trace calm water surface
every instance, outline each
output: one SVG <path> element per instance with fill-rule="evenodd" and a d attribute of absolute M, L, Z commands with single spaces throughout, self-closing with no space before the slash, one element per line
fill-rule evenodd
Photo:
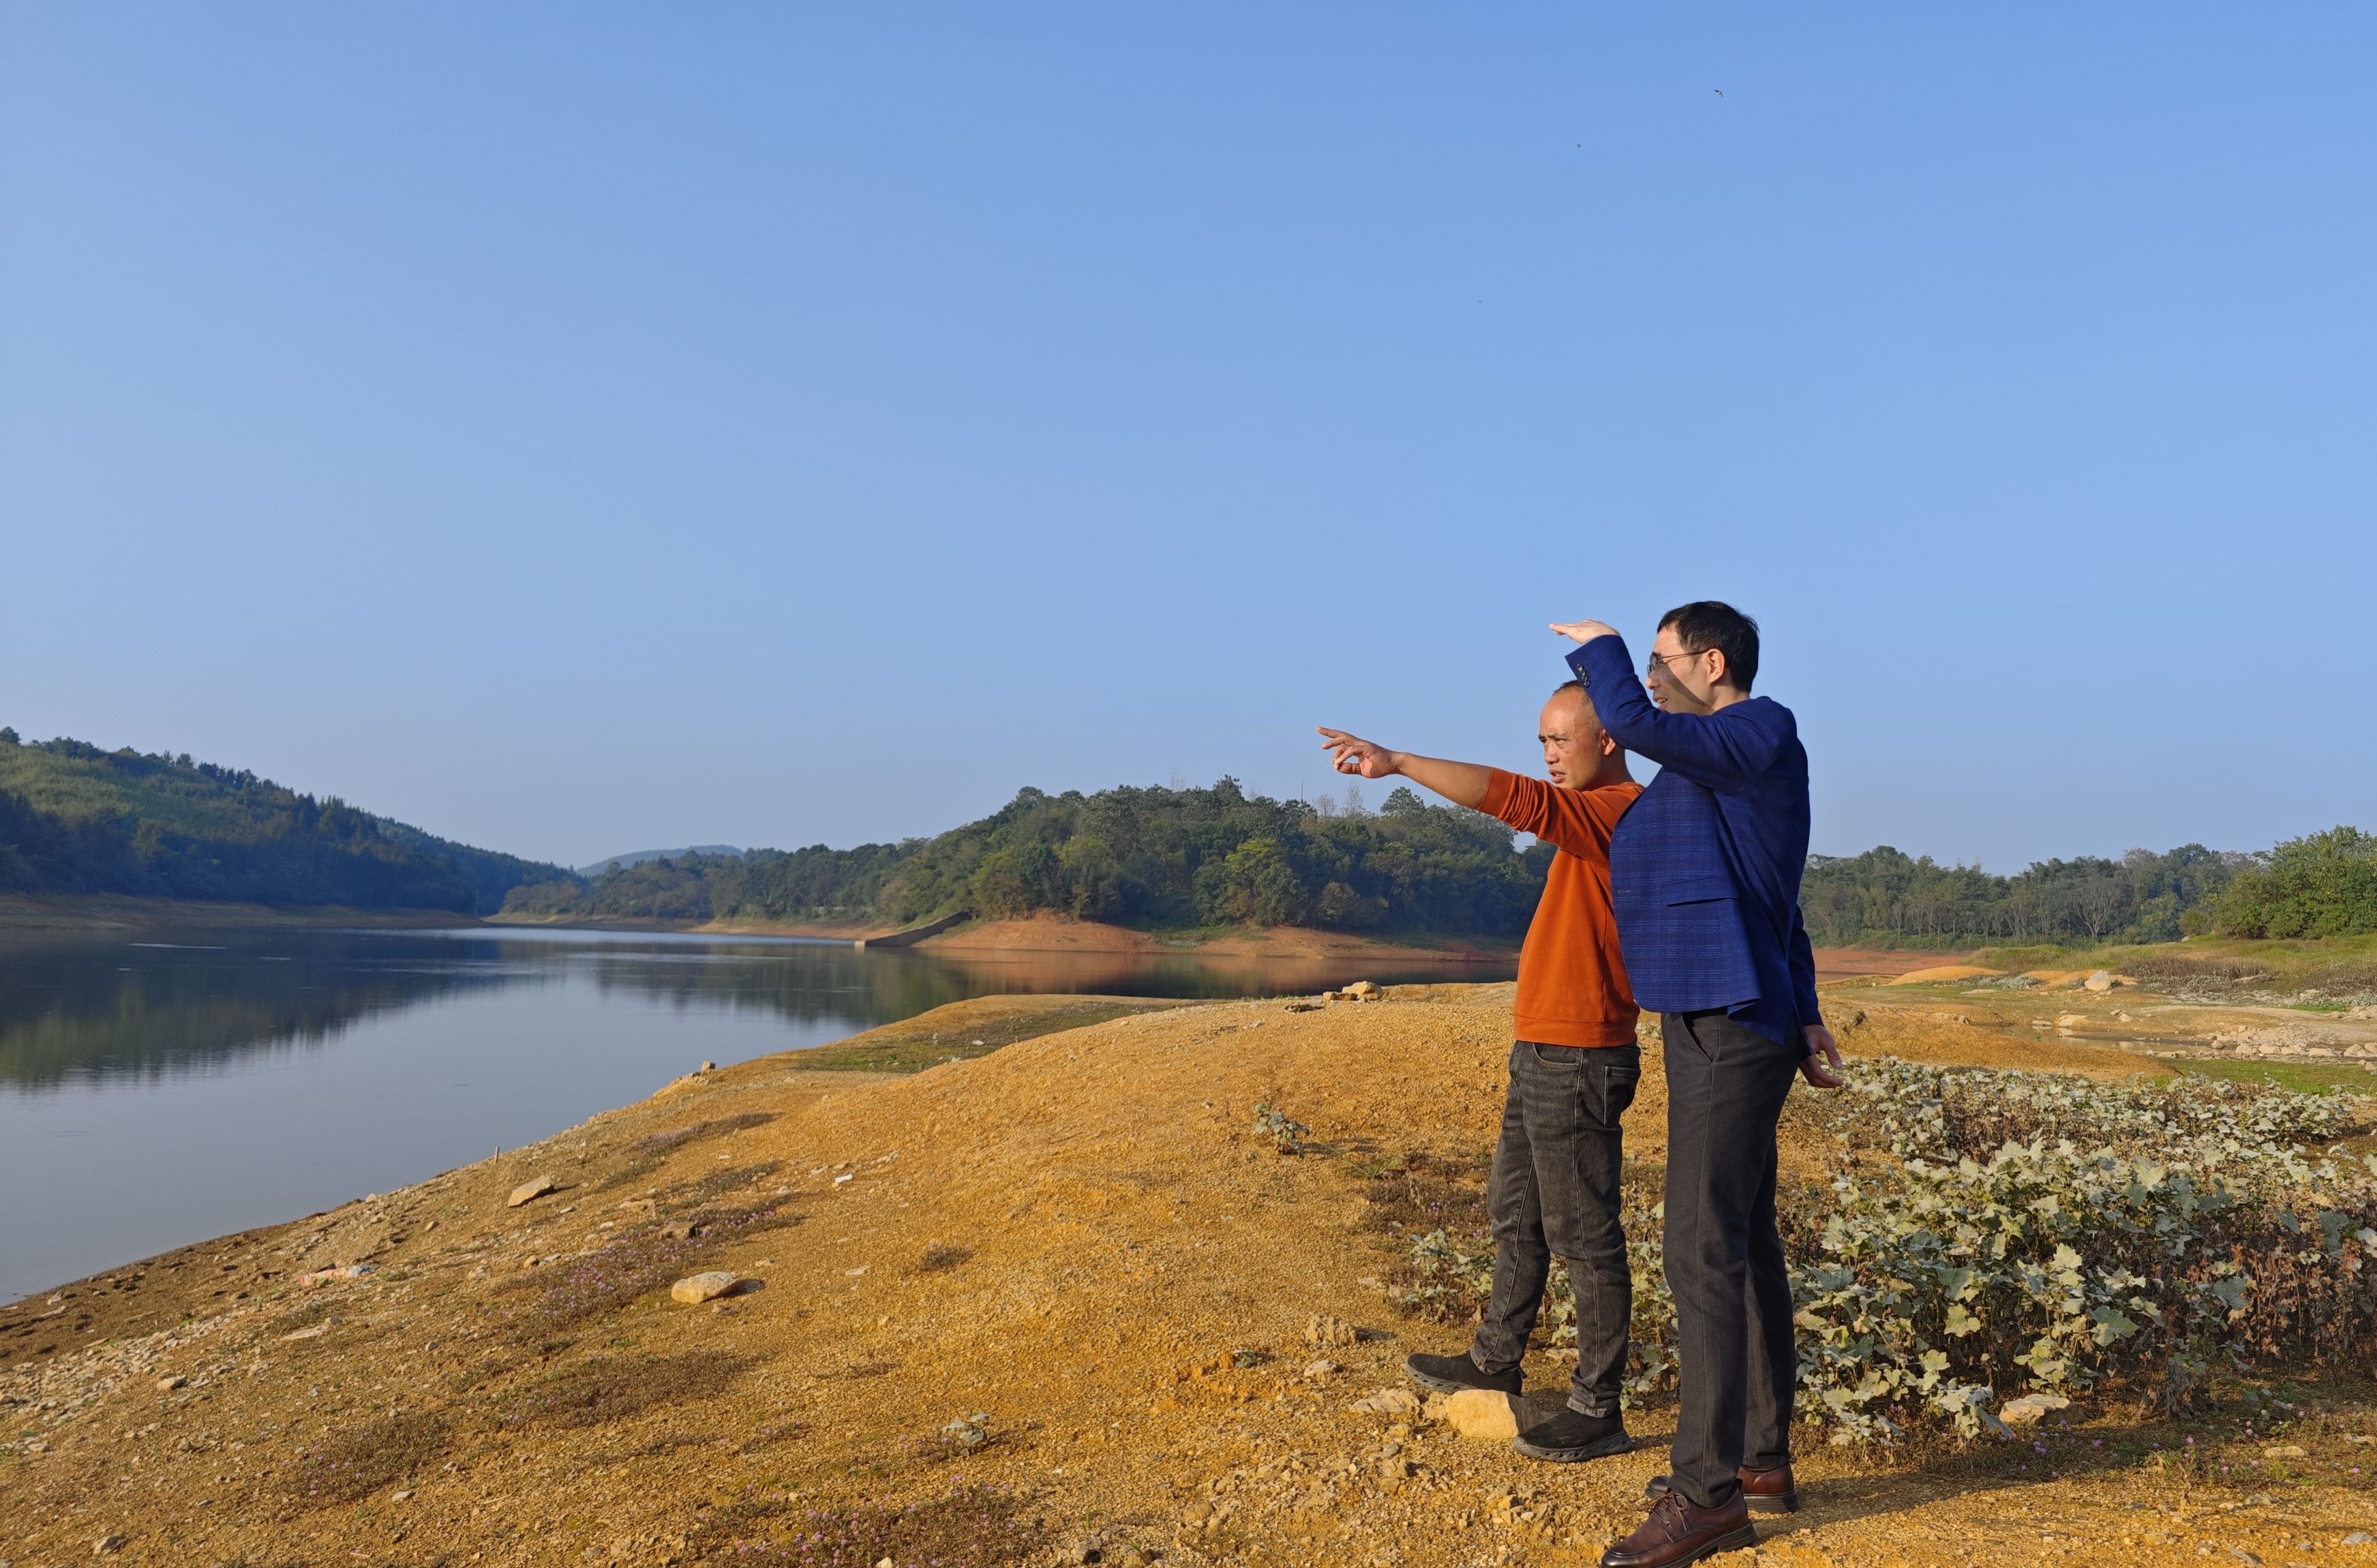
<path fill-rule="evenodd" d="M 1072 991 L 1183 997 L 1284 994 L 1372 979 L 1504 979 L 1510 969 L 1052 954 L 964 957 L 790 940 L 475 928 L 451 931 L 217 931 L 0 938 L 0 1302 L 212 1235 L 298 1217 L 542 1138 L 698 1067 L 819 1044 L 955 1000 L 988 993 Z"/>

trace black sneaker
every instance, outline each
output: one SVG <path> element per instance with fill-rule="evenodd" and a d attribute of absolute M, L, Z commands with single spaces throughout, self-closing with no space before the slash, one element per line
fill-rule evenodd
<path fill-rule="evenodd" d="M 1473 1389 L 1486 1389 L 1517 1396 L 1522 1391 L 1523 1369 L 1515 1366 L 1501 1373 L 1486 1373 L 1466 1352 L 1453 1357 L 1416 1354 L 1407 1356 L 1404 1366 L 1407 1376 L 1418 1386 L 1434 1392 L 1452 1394 Z"/>
<path fill-rule="evenodd" d="M 1634 1446 L 1618 1413 L 1599 1417 L 1588 1416 L 1564 1406 L 1549 1419 L 1521 1431 L 1513 1440 L 1513 1447 L 1524 1456 L 1557 1463 L 1571 1463 L 1628 1452 Z"/>

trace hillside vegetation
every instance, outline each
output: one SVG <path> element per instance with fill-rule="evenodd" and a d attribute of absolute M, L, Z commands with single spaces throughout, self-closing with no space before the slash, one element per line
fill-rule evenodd
<path fill-rule="evenodd" d="M 97 893 L 263 904 L 492 912 L 516 885 L 566 875 L 562 868 L 454 843 L 330 798 L 318 800 L 245 772 L 164 755 L 108 751 L 68 738 L 26 744 L 10 729 L 0 729 L 0 890 L 78 894 Z"/>
<path fill-rule="evenodd" d="M 734 858 L 694 856 L 625 868 L 583 883 L 558 880 L 517 891 L 503 906 L 510 916 L 783 922 L 862 919 L 903 925 L 962 910 L 994 919 L 1049 911 L 1097 921 L 1158 927 L 1212 925 L 1306 926 L 1349 931 L 1389 929 L 1487 935 L 1523 932 L 1540 891 L 1549 847 L 1516 853 L 1511 831 L 1475 811 L 1429 805 L 1400 787 L 1373 814 L 1352 796 L 1342 808 L 1249 796 L 1226 776 L 1208 789 L 1125 788 L 1053 796 L 1028 787 L 997 813 L 930 839 L 837 850 L 818 845 L 789 853 L 759 849 Z"/>

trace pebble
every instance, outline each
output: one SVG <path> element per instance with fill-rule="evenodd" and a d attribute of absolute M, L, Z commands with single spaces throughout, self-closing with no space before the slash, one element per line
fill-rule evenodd
<path fill-rule="evenodd" d="M 157 1379 L 154 1386 L 161 1391 L 169 1392 L 186 1387 L 189 1380 L 185 1376 L 178 1374 L 170 1374 Z"/>
<path fill-rule="evenodd" d="M 1344 1320 L 1325 1314 L 1315 1314 L 1309 1318 L 1303 1331 L 1303 1337 L 1312 1347 L 1324 1348 L 1355 1345 L 1358 1336 L 1355 1327 Z"/>
<path fill-rule="evenodd" d="M 2034 1393 L 2005 1402 L 1999 1413 L 2001 1418 L 2011 1424 L 2022 1425 L 2035 1423 L 2049 1412 L 2067 1408 L 2071 1402 L 2065 1396 L 2043 1393 Z"/>
<path fill-rule="evenodd" d="M 732 1293 L 744 1283 L 735 1274 L 726 1271 L 710 1271 L 681 1279 L 672 1286 L 671 1294 L 674 1300 L 687 1304 L 700 1304 Z"/>
<path fill-rule="evenodd" d="M 391 1495 L 391 1501 L 400 1502 L 408 1501 L 415 1494 L 411 1489 L 395 1490 Z"/>
<path fill-rule="evenodd" d="M 1303 1370 L 1303 1376 L 1311 1379 L 1326 1378 L 1343 1370 L 1338 1364 L 1325 1358 L 1310 1361 Z"/>
<path fill-rule="evenodd" d="M 2343 1544 L 2351 1545 L 2360 1545 L 2377 1543 L 2377 1536 L 2366 1531 L 2354 1531 L 2342 1538 Z"/>
<path fill-rule="evenodd" d="M 543 1175 L 522 1183 L 511 1191 L 507 1200 L 507 1207 L 519 1207 L 537 1198 L 559 1191 L 552 1176 Z"/>
<path fill-rule="evenodd" d="M 109 1535 L 94 1542 L 93 1556 L 112 1555 L 121 1550 L 128 1542 L 127 1538 L 120 1535 Z"/>
<path fill-rule="evenodd" d="M 1466 1440 L 1507 1442 L 1516 1436 L 1519 1430 L 1517 1402 L 1510 1395 L 1496 1390 L 1466 1389 L 1451 1395 L 1439 1406 L 1436 1413 Z"/>
<path fill-rule="evenodd" d="M 2299 1445 L 2287 1444 L 2264 1447 L 2263 1452 L 2264 1457 L 2275 1458 L 2298 1458 L 2306 1456 L 2306 1450 Z"/>
<path fill-rule="evenodd" d="M 1347 1408 L 1355 1412 L 1396 1415 L 1418 1413 L 1422 1402 L 1407 1388 L 1388 1388 L 1380 1390 L 1351 1404 Z"/>

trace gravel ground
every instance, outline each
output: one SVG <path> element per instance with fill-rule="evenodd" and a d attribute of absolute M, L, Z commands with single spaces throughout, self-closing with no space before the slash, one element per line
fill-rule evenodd
<path fill-rule="evenodd" d="M 1356 1398 L 1395 1386 L 1405 1352 L 1459 1347 L 1466 1332 L 1403 1315 L 1378 1283 L 1395 1255 L 1366 1216 L 1365 1174 L 1413 1151 L 1475 1159 L 1493 1136 L 1509 1041 L 1511 987 L 1439 986 L 1298 1011 L 1279 1001 L 1191 1005 L 1065 1030 L 904 1076 L 807 1071 L 785 1056 L 691 1078 L 534 1146 L 296 1224 L 190 1247 L 0 1311 L 0 1560 L 18 1568 L 111 1555 L 123 1562 L 484 1564 L 791 1560 L 821 1565 L 1077 1560 L 1444 1565 L 1588 1562 L 1639 1518 L 1642 1484 L 1664 1466 L 1665 1410 L 1633 1412 L 1638 1452 L 1579 1466 L 1544 1466 L 1407 1412 L 1350 1412 Z M 2359 1382 L 2293 1388 L 2289 1414 L 2215 1412 L 2199 1434 L 2253 1478 L 2230 1487 L 2147 1455 L 2138 1415 L 2108 1406 L 2031 1443 L 1971 1454 L 1812 1448 L 1801 1466 L 1810 1505 L 1735 1561 L 1791 1563 L 2377 1562 L 2377 1502 L 2353 1467 L 2377 1458 L 2368 1387 Z M 2127 1073 L 2138 1059 L 2066 1038 L 2030 1039 L 1877 999 L 1841 1004 L 1851 1049 L 1941 1060 Z M 1658 1158 L 1665 1095 L 1654 1069 L 1629 1119 L 1630 1150 Z M 669 1283 L 712 1269 L 755 1283 L 723 1300 L 682 1305 Z M 1287 1158 L 1253 1125 L 1259 1102 L 1309 1126 L 1305 1155 Z M 1826 1151 L 1808 1140 L 1790 1149 L 1791 1179 L 1822 1179 Z M 507 1195 L 538 1177 L 558 1190 L 508 1208 Z M 1545 1358 L 1529 1383 L 1555 1390 L 1566 1370 Z"/>

